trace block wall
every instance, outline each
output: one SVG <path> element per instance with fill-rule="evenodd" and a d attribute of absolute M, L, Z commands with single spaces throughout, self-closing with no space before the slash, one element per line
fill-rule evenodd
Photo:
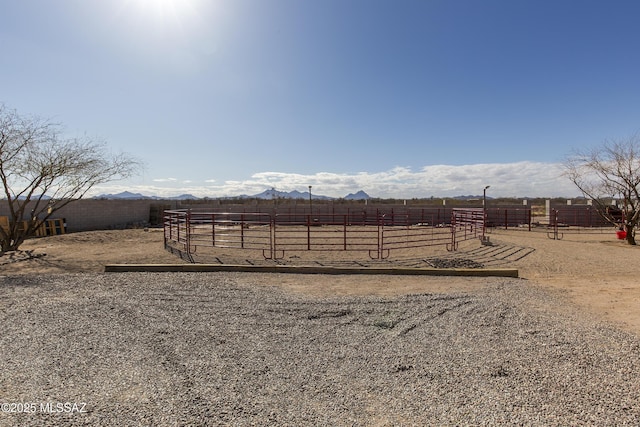
<path fill-rule="evenodd" d="M 67 232 L 107 229 L 114 229 L 145 225 L 149 223 L 151 206 L 156 201 L 150 200 L 110 200 L 89 199 L 72 202 L 55 213 L 51 218 L 66 218 Z M 0 200 L 0 216 L 8 216 L 9 212 L 6 200 Z M 28 208 L 25 213 L 29 215 L 30 209 Z"/>

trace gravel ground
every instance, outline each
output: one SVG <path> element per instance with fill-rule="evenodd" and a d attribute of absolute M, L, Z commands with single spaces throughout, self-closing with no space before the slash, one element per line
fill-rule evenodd
<path fill-rule="evenodd" d="M 227 273 L 123 273 L 37 276 L 0 276 L 0 308 L 1 324 L 0 425 L 114 425 L 315 425 L 640 425 L 640 338 L 598 322 L 565 305 L 558 311 L 559 296 L 549 295 L 526 279 L 478 278 L 485 285 L 479 292 L 409 295 L 394 297 L 350 297 L 318 298 L 291 294 L 255 283 L 259 276 Z M 31 413 L 14 413 L 21 408 Z"/>

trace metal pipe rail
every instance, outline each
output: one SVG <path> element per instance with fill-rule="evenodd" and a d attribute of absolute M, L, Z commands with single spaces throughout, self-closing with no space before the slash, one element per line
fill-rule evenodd
<path fill-rule="evenodd" d="M 554 240 L 560 240 L 564 238 L 565 234 L 603 234 L 610 233 L 618 228 L 601 217 L 599 215 L 595 209 L 588 209 L 580 211 L 575 209 L 551 209 L 549 220 L 547 227 L 547 237 Z"/>
<path fill-rule="evenodd" d="M 458 242 L 478 236 L 482 229 L 482 210 L 472 209 L 454 209 L 450 225 L 442 223 L 439 211 L 430 216 L 421 212 L 422 223 L 417 224 L 409 215 L 363 215 L 359 213 L 336 215 L 325 214 L 317 215 L 249 213 L 215 212 L 200 212 L 188 210 L 172 210 L 164 212 L 164 231 L 165 245 L 177 245 L 189 255 L 197 253 L 198 248 L 228 248 L 261 250 L 265 259 L 282 259 L 287 251 L 366 251 L 372 259 L 386 259 L 392 250 L 441 245 L 456 251 Z"/>
<path fill-rule="evenodd" d="M 448 249 L 452 251 L 457 250 L 459 242 L 482 236 L 485 224 L 485 212 L 483 208 L 472 208 L 468 209 L 452 209 L 451 232 L 451 243 Z"/>

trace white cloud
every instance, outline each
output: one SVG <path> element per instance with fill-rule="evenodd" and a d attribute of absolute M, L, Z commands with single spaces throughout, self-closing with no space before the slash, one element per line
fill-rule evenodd
<path fill-rule="evenodd" d="M 279 172 L 258 172 L 244 180 L 225 181 L 219 184 L 213 179 L 207 180 L 200 185 L 190 181 L 184 181 L 187 185 L 178 185 L 175 178 L 153 179 L 153 186 L 135 185 L 101 186 L 96 194 L 129 190 L 144 194 L 168 197 L 187 193 L 202 197 L 218 197 L 256 194 L 273 187 L 281 191 L 306 191 L 311 184 L 315 194 L 336 197 L 341 197 L 359 190 L 363 190 L 373 197 L 390 198 L 410 198 L 449 197 L 464 195 L 481 195 L 485 186 L 491 185 L 488 195 L 495 197 L 572 197 L 580 194 L 568 179 L 562 175 L 563 164 L 554 163 L 524 162 L 514 163 L 459 165 L 429 165 L 416 172 L 407 167 L 398 166 L 386 171 L 375 172 L 339 173 L 320 172 L 313 174 L 302 174 Z"/>

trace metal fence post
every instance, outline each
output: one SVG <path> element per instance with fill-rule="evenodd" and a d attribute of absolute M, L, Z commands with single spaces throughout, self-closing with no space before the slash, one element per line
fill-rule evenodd
<path fill-rule="evenodd" d="M 346 252 L 347 248 L 347 224 L 348 218 L 347 220 L 347 215 L 344 215 L 343 218 L 343 248 Z"/>
<path fill-rule="evenodd" d="M 310 235 L 311 235 L 310 231 L 311 223 L 310 224 L 311 219 L 311 215 L 307 215 L 307 250 L 311 250 L 310 245 Z"/>
<path fill-rule="evenodd" d="M 276 237 L 276 222 L 277 214 L 273 215 L 275 216 L 270 216 L 269 219 L 269 243 L 271 255 L 272 260 L 273 259 L 275 258 L 276 250 L 276 246 L 277 242 Z"/>
<path fill-rule="evenodd" d="M 244 214 L 245 213 L 241 214 L 240 220 L 241 232 L 240 231 L 241 239 L 241 248 L 245 249 L 244 248 Z"/>
<path fill-rule="evenodd" d="M 457 228 L 456 220 L 455 211 L 452 210 L 450 223 L 451 221 L 451 240 L 450 247 L 446 248 L 450 251 L 455 251 L 456 249 L 456 226 Z"/>
<path fill-rule="evenodd" d="M 186 217 L 185 215 L 186 239 L 186 244 L 187 254 L 191 255 L 191 210 L 187 210 Z"/>
<path fill-rule="evenodd" d="M 212 213 L 211 215 L 212 229 L 212 244 L 215 248 L 216 242 L 216 238 L 215 240 L 216 235 L 215 228 L 215 213 Z"/>
<path fill-rule="evenodd" d="M 377 223 L 378 230 L 377 237 L 378 243 L 377 241 L 378 253 L 377 259 L 380 259 L 382 256 L 384 248 L 384 235 L 383 237 L 384 229 L 384 213 L 381 217 L 377 211 Z"/>

